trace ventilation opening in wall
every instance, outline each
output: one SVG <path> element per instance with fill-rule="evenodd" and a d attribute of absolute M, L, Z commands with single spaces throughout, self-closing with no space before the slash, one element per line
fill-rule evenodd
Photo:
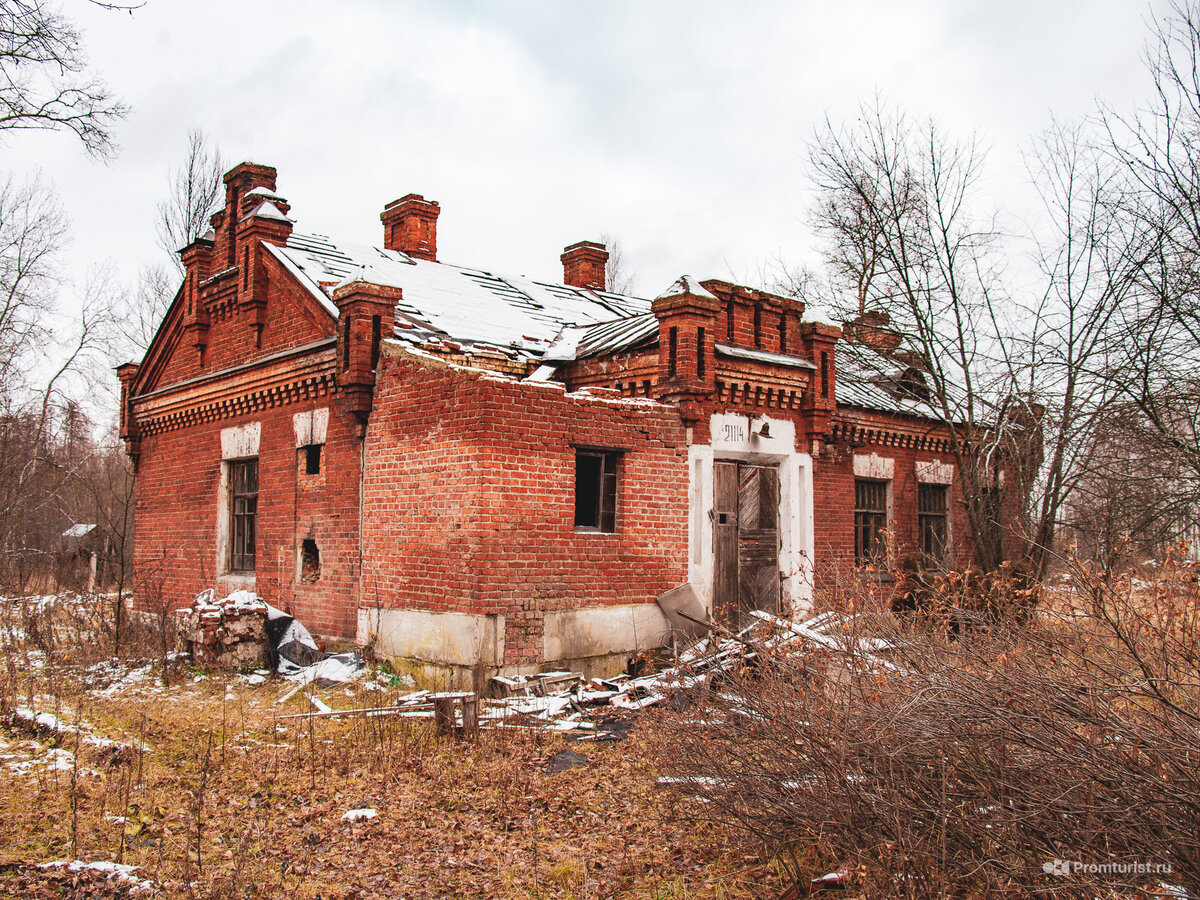
<path fill-rule="evenodd" d="M 321 465 L 322 445 L 318 444 L 307 445 L 303 448 L 305 457 L 305 475 L 315 475 L 320 473 Z"/>
<path fill-rule="evenodd" d="M 320 557 L 318 548 L 314 539 L 303 539 L 301 549 L 301 582 L 314 582 L 320 579 Z"/>

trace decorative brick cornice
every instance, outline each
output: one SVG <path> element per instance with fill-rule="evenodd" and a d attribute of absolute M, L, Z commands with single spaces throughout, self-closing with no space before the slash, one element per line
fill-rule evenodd
<path fill-rule="evenodd" d="M 138 426 L 141 433 L 151 435 L 206 423 L 254 413 L 279 406 L 325 397 L 336 389 L 332 371 L 296 382 L 264 388 L 245 394 L 216 399 L 204 404 L 138 417 Z"/>
<path fill-rule="evenodd" d="M 909 449 L 932 452 L 951 452 L 951 441 L 943 434 L 905 430 L 883 426 L 853 423 L 842 421 L 834 423 L 830 440 L 862 446 L 868 445 Z"/>
<path fill-rule="evenodd" d="M 199 379 L 173 386 L 133 400 L 132 413 L 137 433 L 141 435 L 157 434 L 177 429 L 250 414 L 280 406 L 323 398 L 337 391 L 333 351 L 329 341 L 300 355 L 283 355 L 255 364 L 237 367 Z"/>

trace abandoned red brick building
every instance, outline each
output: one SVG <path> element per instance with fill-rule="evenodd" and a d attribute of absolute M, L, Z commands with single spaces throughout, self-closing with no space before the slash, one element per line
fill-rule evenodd
<path fill-rule="evenodd" d="M 871 561 L 884 544 L 962 557 L 969 545 L 948 443 L 919 397 L 862 368 L 837 326 L 809 319 L 801 302 L 721 281 L 681 278 L 653 302 L 605 291 L 606 250 L 594 242 L 576 243 L 563 251 L 564 284 L 551 284 L 444 263 L 437 258 L 438 204 L 411 193 L 383 209 L 383 246 L 354 245 L 295 231 L 271 167 L 246 163 L 226 174 L 226 207 L 212 217 L 212 231 L 182 250 L 186 277 L 143 362 L 121 366 L 121 434 L 136 465 L 136 567 L 140 581 L 182 605 L 203 588 L 251 588 L 322 634 L 375 640 L 377 652 L 453 667 L 523 668 L 557 661 L 597 665 L 664 640 L 668 628 L 654 598 L 685 581 L 715 615 L 736 622 L 751 608 L 801 614 L 829 573 Z"/>

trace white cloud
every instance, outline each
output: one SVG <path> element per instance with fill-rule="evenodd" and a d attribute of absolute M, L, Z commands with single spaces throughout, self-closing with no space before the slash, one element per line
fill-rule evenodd
<path fill-rule="evenodd" d="M 878 90 L 919 117 L 931 113 L 956 130 L 976 129 L 989 148 L 998 195 L 1014 198 L 1022 145 L 1055 112 L 1064 119 L 1091 111 L 1097 94 L 1126 106 L 1145 92 L 1138 52 L 1145 39 L 1145 7 L 1122 0 L 1086 4 L 922 2 L 694 2 L 625 0 L 584 4 L 523 0 L 508 2 L 280 2 L 151 0 L 131 16 L 74 3 L 65 10 L 84 25 L 94 65 L 135 109 L 118 134 L 124 152 L 109 166 L 86 160 L 66 135 L 16 135 L 9 140 L 5 158 L 16 170 L 39 165 L 57 182 L 74 223 L 77 270 L 110 258 L 128 275 L 155 253 L 153 211 L 191 126 L 203 127 L 230 158 L 275 164 L 299 228 L 377 241 L 384 203 L 411 190 L 442 202 L 439 248 L 452 261 L 557 279 L 562 246 L 606 232 L 619 237 L 642 290 L 652 295 L 682 273 L 750 279 L 769 256 L 802 257 L 812 252 L 802 215 L 806 194 L 803 143 L 826 113 L 837 121 Z"/>

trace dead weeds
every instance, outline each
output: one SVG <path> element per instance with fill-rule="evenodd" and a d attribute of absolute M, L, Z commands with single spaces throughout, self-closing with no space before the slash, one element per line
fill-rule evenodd
<path fill-rule="evenodd" d="M 289 685 L 274 680 L 257 686 L 185 672 L 173 674 L 169 688 L 134 662 L 100 680 L 49 662 L 33 671 L 9 665 L 2 689 L 7 714 L 20 705 L 88 726 L 57 735 L 0 730 L 0 893 L 16 896 L 85 897 L 136 893 L 138 879 L 152 885 L 137 895 L 203 897 L 375 898 L 733 898 L 775 896 L 777 882 L 756 857 L 733 852 L 745 840 L 693 822 L 677 807 L 667 814 L 647 742 L 639 735 L 615 744 L 577 744 L 588 764 L 551 775 L 549 761 L 564 745 L 561 737 L 538 733 L 487 731 L 477 744 L 436 741 L 429 722 L 400 718 L 276 719 L 309 707 L 305 693 L 277 706 Z M 38 864 L 55 860 L 109 861 L 138 867 L 130 878 L 89 870 L 41 869 Z M 323 692 L 324 701 L 338 708 L 379 706 L 380 694 L 357 687 Z M 86 741 L 90 732 L 136 749 L 117 757 Z M 375 809 L 374 818 L 343 819 L 348 810 Z"/>

